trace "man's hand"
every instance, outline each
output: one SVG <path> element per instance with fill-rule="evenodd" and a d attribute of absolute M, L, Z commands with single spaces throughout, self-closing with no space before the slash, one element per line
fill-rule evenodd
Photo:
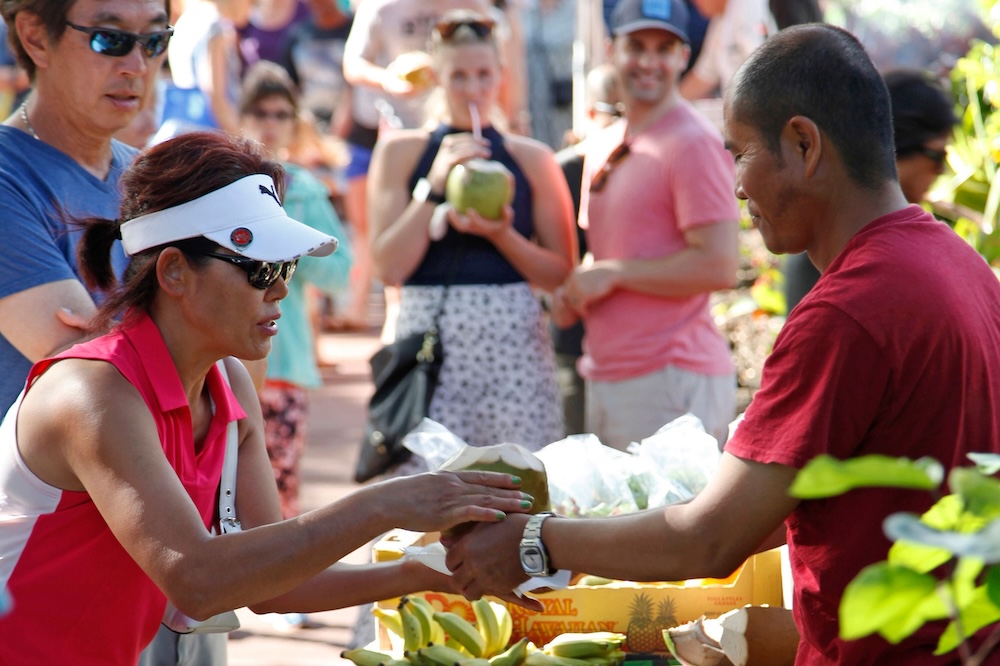
<path fill-rule="evenodd" d="M 579 321 L 579 315 L 575 309 L 570 305 L 566 295 L 566 291 L 564 287 L 559 287 L 553 292 L 550 303 L 550 317 L 553 323 L 560 328 L 567 328 L 573 325 Z"/>
<path fill-rule="evenodd" d="M 435 77 L 432 58 L 429 54 L 417 51 L 411 51 L 402 54 L 386 66 L 384 74 L 381 81 L 383 90 L 388 94 L 401 98 L 408 98 L 413 97 L 424 92 L 435 83 Z"/>
<path fill-rule="evenodd" d="M 617 285 L 618 270 L 613 260 L 598 260 L 591 263 L 578 266 L 569 276 L 563 286 L 565 300 L 579 315 L 584 315 L 589 305 L 604 298 L 616 289 Z"/>
<path fill-rule="evenodd" d="M 454 578 L 456 588 L 468 599 L 473 600 L 489 594 L 534 610 L 542 610 L 542 605 L 535 599 L 514 595 L 513 590 L 528 578 L 520 563 L 518 547 L 528 516 L 509 514 L 503 522 L 488 525 L 484 523 L 471 526 L 458 533 L 442 538 L 442 542 L 448 550 L 446 563 Z"/>

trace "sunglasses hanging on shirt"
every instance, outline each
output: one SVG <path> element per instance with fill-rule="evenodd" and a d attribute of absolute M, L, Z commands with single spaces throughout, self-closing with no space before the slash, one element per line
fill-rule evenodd
<path fill-rule="evenodd" d="M 594 175 L 590 183 L 590 192 L 595 193 L 600 192 L 604 187 L 610 174 L 619 163 L 627 157 L 630 151 L 628 143 L 623 142 L 611 152 L 605 164 Z"/>

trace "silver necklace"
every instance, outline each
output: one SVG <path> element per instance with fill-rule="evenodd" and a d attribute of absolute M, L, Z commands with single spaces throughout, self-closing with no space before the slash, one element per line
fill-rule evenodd
<path fill-rule="evenodd" d="M 29 132 L 33 137 L 35 139 L 40 141 L 40 137 L 38 135 L 35 131 L 29 119 L 27 111 L 27 103 L 25 100 L 20 106 L 20 115 Z"/>

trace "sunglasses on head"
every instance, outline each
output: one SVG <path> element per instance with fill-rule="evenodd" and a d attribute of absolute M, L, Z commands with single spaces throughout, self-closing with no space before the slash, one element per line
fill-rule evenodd
<path fill-rule="evenodd" d="M 68 21 L 66 25 L 78 31 L 88 34 L 90 38 L 89 44 L 92 51 L 99 54 L 114 57 L 121 57 L 130 53 L 137 42 L 140 45 L 145 55 L 150 58 L 155 58 L 163 54 L 166 50 L 171 37 L 174 31 L 173 27 L 168 26 L 165 30 L 146 34 L 140 34 L 109 28 L 88 27 L 77 25 Z"/>
<path fill-rule="evenodd" d="M 281 262 L 267 262 L 256 260 L 241 256 L 212 252 L 204 252 L 200 255 L 229 262 L 237 266 L 246 272 L 249 284 L 256 289 L 264 290 L 270 288 L 280 277 L 285 283 L 289 282 L 297 267 L 297 260 Z"/>
<path fill-rule="evenodd" d="M 255 119 L 261 121 L 269 119 L 273 119 L 282 122 L 286 122 L 294 118 L 295 116 L 294 112 L 282 110 L 273 112 L 258 108 L 253 108 L 249 110 L 249 114 Z"/>
<path fill-rule="evenodd" d="M 490 36 L 495 26 L 495 22 L 489 19 L 463 19 L 452 21 L 444 21 L 437 24 L 436 30 L 442 39 L 448 40 L 456 33 L 458 29 L 464 26 L 469 27 L 475 34 L 480 39 Z"/>
<path fill-rule="evenodd" d="M 589 190 L 593 193 L 600 192 L 604 187 L 610 174 L 619 163 L 628 155 L 630 150 L 628 144 L 623 142 L 611 152 L 606 163 L 594 175 L 591 181 Z"/>

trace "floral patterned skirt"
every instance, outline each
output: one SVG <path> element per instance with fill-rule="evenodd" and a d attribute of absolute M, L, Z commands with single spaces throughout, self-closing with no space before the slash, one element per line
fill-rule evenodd
<path fill-rule="evenodd" d="M 470 445 L 483 446 L 506 442 L 516 443 L 534 451 L 564 436 L 561 407 L 553 350 L 544 314 L 538 300 L 526 282 L 502 285 L 453 285 L 448 289 L 439 323 L 444 354 L 444 361 L 428 417 L 442 424 Z M 407 286 L 402 288 L 396 334 L 401 337 L 426 330 L 431 324 L 445 294 L 442 286 Z M 399 467 L 394 475 L 423 471 L 427 468 L 422 459 L 415 458 Z"/>

